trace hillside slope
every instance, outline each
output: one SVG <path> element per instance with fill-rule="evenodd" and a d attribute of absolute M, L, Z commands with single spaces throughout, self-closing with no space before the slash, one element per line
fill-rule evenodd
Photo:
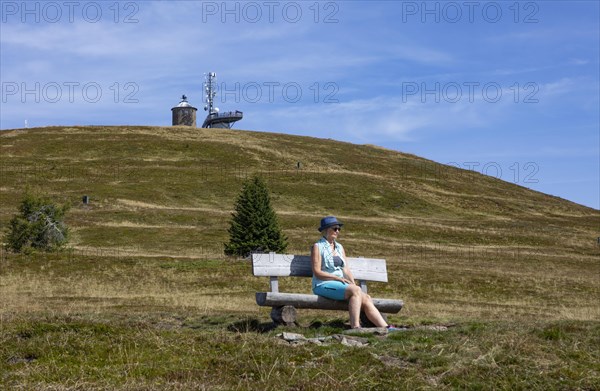
<path fill-rule="evenodd" d="M 477 173 L 439 164 L 414 156 L 374 147 L 313 138 L 254 132 L 179 128 L 127 127 L 83 127 L 79 128 L 48 128 L 1 132 L 2 168 L 2 222 L 12 213 L 24 185 L 45 190 L 78 205 L 83 194 L 91 196 L 92 205 L 84 215 L 96 222 L 105 221 L 113 213 L 117 214 L 139 209 L 158 211 L 196 210 L 219 215 L 230 210 L 242 179 L 257 172 L 268 178 L 275 204 L 285 226 L 312 227 L 319 216 L 330 212 L 369 225 L 381 221 L 401 223 L 409 217 L 419 237 L 430 241 L 453 241 L 438 235 L 444 227 L 432 228 L 432 220 L 452 228 L 455 220 L 464 232 L 464 223 L 471 222 L 479 229 L 485 228 L 484 220 L 499 229 L 504 226 L 532 228 L 531 233 L 518 235 L 523 243 L 538 243 L 534 237 L 551 239 L 545 244 L 584 245 L 594 240 L 593 223 L 600 215 L 598 211 Z M 487 229 L 479 238 L 467 238 L 462 243 L 495 243 Z M 580 234 L 587 226 L 591 235 L 586 238 Z M 564 234 L 572 239 L 567 243 L 559 243 Z M 209 225 L 216 230 L 226 223 L 220 219 L 218 225 Z M 121 218 L 109 222 L 124 224 Z"/>
<path fill-rule="evenodd" d="M 405 299 L 443 306 L 445 302 L 470 300 L 464 286 L 485 286 L 496 302 L 519 300 L 528 289 L 537 311 L 549 311 L 558 303 L 580 303 L 571 316 L 587 319 L 598 317 L 598 307 L 588 300 L 598 296 L 599 211 L 471 171 L 438 164 L 419 157 L 371 146 L 280 134 L 231 130 L 121 126 L 117 127 L 54 127 L 1 132 L 0 222 L 5 228 L 27 186 L 73 205 L 67 220 L 72 229 L 72 245 L 75 252 L 113 256 L 188 259 L 221 258 L 232 206 L 244 179 L 257 172 L 265 177 L 271 191 L 273 203 L 290 244 L 289 252 L 306 253 L 318 234 L 316 230 L 320 217 L 333 213 L 346 223 L 342 238 L 351 255 L 388 258 L 391 280 L 399 283 L 385 288 L 390 295 L 401 290 Z M 81 197 L 90 196 L 90 205 L 82 206 Z M 539 290 L 551 295 L 540 302 Z"/>

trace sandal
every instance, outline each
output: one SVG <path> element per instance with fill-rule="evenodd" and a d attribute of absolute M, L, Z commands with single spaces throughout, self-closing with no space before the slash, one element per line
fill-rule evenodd
<path fill-rule="evenodd" d="M 401 331 L 407 330 L 405 329 L 407 328 L 403 328 L 397 327 L 393 325 L 388 325 L 386 328 L 388 332 Z"/>

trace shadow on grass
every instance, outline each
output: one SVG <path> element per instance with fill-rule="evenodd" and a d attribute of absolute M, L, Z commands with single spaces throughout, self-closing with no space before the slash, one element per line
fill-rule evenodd
<path fill-rule="evenodd" d="M 340 319 L 336 319 L 331 321 L 325 322 L 318 321 L 313 321 L 309 326 L 310 329 L 319 329 L 323 328 L 338 329 L 346 329 L 350 327 L 342 320 Z"/>
<path fill-rule="evenodd" d="M 263 333 L 267 333 L 277 328 L 277 325 L 272 322 L 260 323 L 257 319 L 253 318 L 249 318 L 230 324 L 226 329 L 231 332 L 243 333 L 254 332 Z"/>
<path fill-rule="evenodd" d="M 315 329 L 326 330 L 331 330 L 337 332 L 348 328 L 348 325 L 342 320 L 334 320 L 326 322 L 317 321 L 313 321 L 308 327 L 298 326 L 286 327 L 288 326 L 278 325 L 272 322 L 261 323 L 257 318 L 250 318 L 231 323 L 226 329 L 231 332 L 246 333 L 250 332 L 267 333 L 272 331 L 280 327 L 284 330 L 288 329 L 291 330 L 295 328 L 317 330 Z"/>

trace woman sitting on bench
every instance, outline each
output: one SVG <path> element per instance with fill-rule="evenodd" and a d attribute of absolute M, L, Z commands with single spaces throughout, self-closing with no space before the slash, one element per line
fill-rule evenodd
<path fill-rule="evenodd" d="M 356 284 L 346 261 L 346 256 L 343 246 L 336 241 L 343 224 L 333 216 L 327 216 L 322 219 L 318 229 L 323 235 L 320 240 L 315 243 L 311 250 L 312 267 L 313 277 L 312 284 L 313 292 L 317 295 L 336 300 L 348 300 L 351 328 L 360 328 L 360 314 L 363 310 L 368 318 L 376 327 L 385 327 L 389 330 L 395 330 L 395 328 L 388 325 L 374 304 L 370 296 L 362 291 Z"/>

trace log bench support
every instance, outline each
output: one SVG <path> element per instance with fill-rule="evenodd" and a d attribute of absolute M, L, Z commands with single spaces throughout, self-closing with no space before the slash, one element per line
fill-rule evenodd
<path fill-rule="evenodd" d="M 270 314 L 271 318 L 275 324 L 279 324 L 287 326 L 297 326 L 297 313 L 296 308 L 290 305 L 286 305 L 284 306 L 273 307 Z"/>
<path fill-rule="evenodd" d="M 291 255 L 270 253 L 266 254 L 253 254 L 252 258 L 253 264 L 253 275 L 258 276 L 269 276 L 271 292 L 256 292 L 256 301 L 259 306 L 272 306 L 271 317 L 274 323 L 291 326 L 296 325 L 297 317 L 297 309 L 301 308 L 312 309 L 348 311 L 348 302 L 332 300 L 312 294 L 284 293 L 279 292 L 278 277 L 286 276 L 299 277 L 312 277 L 312 271 L 311 260 L 309 256 Z M 363 292 L 367 293 L 367 281 L 387 282 L 387 273 L 385 260 L 381 259 L 357 258 L 348 258 L 348 263 L 353 274 Z M 386 313 L 397 313 L 403 308 L 403 302 L 399 300 L 373 298 L 373 302 L 387 321 Z M 371 325 L 364 313 L 360 315 L 362 323 L 366 326 Z"/>

